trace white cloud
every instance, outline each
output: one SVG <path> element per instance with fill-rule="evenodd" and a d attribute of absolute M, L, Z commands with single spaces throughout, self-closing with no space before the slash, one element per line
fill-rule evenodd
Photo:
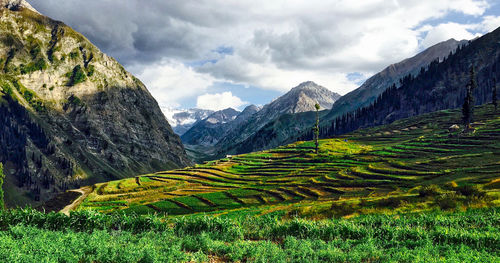
<path fill-rule="evenodd" d="M 433 28 L 428 31 L 426 36 L 423 40 L 421 44 L 425 49 L 440 42 L 445 41 L 451 38 L 455 38 L 457 40 L 462 40 L 466 39 L 467 40 L 472 39 L 477 36 L 480 36 L 480 34 L 472 34 L 469 30 L 474 27 L 471 25 L 466 25 L 454 23 L 448 23 L 444 24 L 441 24 Z"/>
<path fill-rule="evenodd" d="M 238 109 L 242 106 L 249 103 L 243 101 L 238 97 L 233 95 L 232 92 L 225 92 L 221 93 L 209 94 L 208 93 L 197 97 L 197 108 L 204 109 L 212 110 L 216 111 L 228 108 Z"/>
<path fill-rule="evenodd" d="M 164 61 L 150 65 L 136 65 L 130 68 L 140 80 L 144 82 L 161 107 L 179 107 L 178 101 L 186 98 L 195 96 L 206 91 L 208 87 L 214 83 L 214 78 L 209 75 L 197 72 L 190 67 L 184 65 L 178 62 L 172 61 Z"/>
<path fill-rule="evenodd" d="M 477 0 L 368 0 L 362 1 L 340 0 L 331 1 L 317 0 L 300 1 L 280 0 L 263 0 L 231 1 L 221 0 L 149 1 L 129 0 L 127 6 L 116 0 L 97 0 L 75 1 L 51 0 L 28 0 L 32 5 L 48 15 L 68 23 L 127 66 L 134 65 L 132 69 L 146 84 L 161 105 L 173 105 L 186 98 L 196 98 L 199 94 L 210 93 L 209 87 L 216 81 L 235 83 L 271 90 L 286 91 L 304 81 L 311 80 L 339 93 L 343 94 L 357 87 L 354 80 L 348 81 L 347 74 L 357 72 L 365 76 L 379 71 L 391 64 L 412 56 L 422 49 L 449 38 L 470 39 L 500 26 L 500 17 L 490 16 L 480 18 L 494 0 Z M 224 56 L 213 51 L 222 46 L 230 47 L 235 51 Z M 187 67 L 206 60 L 218 61 L 200 66 Z M 457 21 L 444 21 L 451 12 Z M 475 24 L 467 23 L 471 19 L 484 21 Z"/>
<path fill-rule="evenodd" d="M 481 31 L 485 32 L 489 32 L 494 30 L 500 27 L 500 16 L 485 16 L 479 28 Z"/>

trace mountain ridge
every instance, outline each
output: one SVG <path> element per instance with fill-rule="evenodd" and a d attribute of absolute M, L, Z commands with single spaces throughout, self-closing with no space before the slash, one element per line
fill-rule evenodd
<path fill-rule="evenodd" d="M 467 44 L 467 40 L 458 41 L 454 39 L 441 42 L 432 46 L 412 57 L 390 65 L 385 68 L 380 72 L 367 79 L 360 87 L 348 93 L 341 98 L 334 104 L 330 113 L 324 118 L 332 119 L 345 113 L 370 104 L 387 88 L 394 84 L 399 85 L 399 80 L 403 77 L 409 74 L 418 74 L 421 68 L 430 64 L 433 60 L 437 59 L 441 60 L 456 50 L 459 46 Z"/>

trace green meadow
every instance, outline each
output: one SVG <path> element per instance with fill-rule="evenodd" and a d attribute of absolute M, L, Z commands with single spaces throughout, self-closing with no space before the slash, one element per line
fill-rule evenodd
<path fill-rule="evenodd" d="M 231 216 L 279 214 L 284 218 L 296 217 L 319 219 L 377 213 L 391 214 L 441 210 L 454 210 L 498 206 L 500 202 L 500 115 L 494 112 L 491 105 L 476 107 L 475 132 L 467 134 L 447 130 L 450 126 L 461 122 L 460 110 L 445 110 L 395 122 L 389 125 L 360 130 L 341 137 L 320 140 L 319 153 L 314 154 L 314 143 L 301 141 L 285 146 L 265 151 L 233 156 L 182 169 L 138 176 L 133 178 L 93 185 L 92 191 L 76 210 L 89 210 L 107 213 L 144 214 L 156 214 L 175 217 L 182 216 L 227 215 Z"/>

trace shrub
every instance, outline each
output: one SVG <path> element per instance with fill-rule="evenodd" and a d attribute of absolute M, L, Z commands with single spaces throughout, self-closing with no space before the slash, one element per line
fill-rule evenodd
<path fill-rule="evenodd" d="M 419 191 L 419 196 L 422 197 L 435 197 L 441 195 L 441 189 L 436 185 L 426 185 L 428 186 L 423 186 Z"/>
<path fill-rule="evenodd" d="M 72 72 L 69 72 L 65 75 L 69 78 L 67 86 L 73 86 L 80 83 L 84 82 L 86 79 L 86 75 L 81 66 L 80 65 L 76 65 L 78 66 L 75 66 Z"/>
<path fill-rule="evenodd" d="M 2 87 L 3 93 L 10 96 L 13 94 L 13 91 L 11 86 L 7 84 L 3 84 Z"/>
<path fill-rule="evenodd" d="M 20 73 L 23 74 L 27 74 L 40 70 L 44 70 L 47 68 L 47 64 L 45 60 L 42 57 L 34 62 L 30 63 L 27 65 L 21 64 L 20 67 Z"/>
<path fill-rule="evenodd" d="M 87 76 L 89 77 L 93 76 L 94 72 L 95 74 L 95 69 L 94 65 L 89 65 L 87 69 Z"/>
<path fill-rule="evenodd" d="M 456 189 L 456 192 L 464 196 L 469 197 L 476 197 L 480 198 L 485 197 L 486 193 L 480 189 L 477 185 L 471 185 L 467 184 L 459 187 Z"/>
<path fill-rule="evenodd" d="M 343 202 L 341 203 L 337 202 L 333 202 L 330 208 L 331 211 L 333 215 L 339 217 L 346 216 L 352 214 L 356 211 L 356 207 L 352 204 L 345 203 Z"/>
<path fill-rule="evenodd" d="M 70 59 L 76 59 L 78 56 L 78 51 L 74 51 L 76 52 L 71 52 L 69 55 Z"/>
<path fill-rule="evenodd" d="M 458 206 L 459 205 L 458 200 L 458 196 L 454 193 L 448 193 L 438 197 L 435 201 L 438 206 L 443 210 L 445 210 L 456 209 Z"/>

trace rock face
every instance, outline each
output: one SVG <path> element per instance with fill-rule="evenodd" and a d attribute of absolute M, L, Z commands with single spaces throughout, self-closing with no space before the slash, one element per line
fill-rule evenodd
<path fill-rule="evenodd" d="M 211 114 L 215 112 L 211 110 L 200 109 L 194 108 L 185 110 L 179 109 L 161 108 L 166 117 L 172 127 L 173 131 L 180 136 L 182 136 L 186 132 L 198 122 L 206 118 Z"/>
<path fill-rule="evenodd" d="M 41 15 L 35 11 L 24 1 L 3 1 L 0 11 L 0 105 L 5 122 L 3 135 L 0 139 L 0 162 L 5 163 L 7 173 L 6 186 L 6 202 L 11 206 L 46 200 L 60 191 L 86 184 L 185 166 L 190 164 L 180 139 L 172 130 L 156 102 L 143 84 L 112 58 L 103 53 L 83 36 L 64 24 Z M 10 137 L 22 138 L 13 145 Z M 16 155 L 11 154 L 14 148 Z"/>
<path fill-rule="evenodd" d="M 395 64 L 390 65 L 380 72 L 371 77 L 362 85 L 357 89 L 345 95 L 334 104 L 326 119 L 330 120 L 343 114 L 371 104 L 379 95 L 383 93 L 386 89 L 394 84 L 400 85 L 399 80 L 409 74 L 416 75 L 419 73 L 422 67 L 427 67 L 433 61 L 437 59 L 441 61 L 445 57 L 462 45 L 466 45 L 468 41 L 465 40 L 459 41 L 452 39 L 437 44 L 412 57 Z"/>

